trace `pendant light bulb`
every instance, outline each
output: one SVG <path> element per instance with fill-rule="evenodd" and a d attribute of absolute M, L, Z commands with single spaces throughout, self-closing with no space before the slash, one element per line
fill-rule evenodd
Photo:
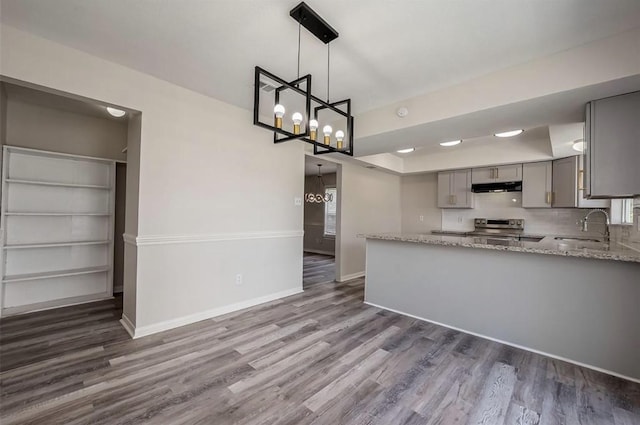
<path fill-rule="evenodd" d="M 332 133 L 333 130 L 331 126 L 329 125 L 327 125 L 323 127 L 324 140 L 324 144 L 327 145 L 331 144 L 330 143 L 330 137 Z"/>
<path fill-rule="evenodd" d="M 337 149 L 339 149 L 339 150 L 343 148 L 344 133 L 342 130 L 338 130 L 335 134 L 335 136 L 337 140 Z"/>
<path fill-rule="evenodd" d="M 313 119 L 309 121 L 310 135 L 310 139 L 313 141 L 315 141 L 317 136 L 317 129 L 319 125 L 318 121 L 314 119 Z"/>
<path fill-rule="evenodd" d="M 303 119 L 302 113 L 296 112 L 292 114 L 292 119 L 294 126 L 294 131 L 293 131 L 296 135 L 300 133 L 300 125 Z"/>
<path fill-rule="evenodd" d="M 283 128 L 282 127 L 282 119 L 285 113 L 285 108 L 284 106 L 280 104 L 276 104 L 274 107 L 275 123 L 275 127 L 279 129 Z"/>

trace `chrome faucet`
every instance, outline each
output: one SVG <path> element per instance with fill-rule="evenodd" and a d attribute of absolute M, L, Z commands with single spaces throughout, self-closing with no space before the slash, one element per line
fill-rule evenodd
<path fill-rule="evenodd" d="M 605 210 L 601 209 L 595 209 L 588 212 L 584 219 L 580 221 L 582 228 L 580 229 L 584 232 L 588 231 L 588 220 L 590 216 L 594 213 L 598 212 L 602 213 L 605 217 L 605 224 L 604 239 L 607 244 L 610 240 L 610 219 L 608 214 Z"/>

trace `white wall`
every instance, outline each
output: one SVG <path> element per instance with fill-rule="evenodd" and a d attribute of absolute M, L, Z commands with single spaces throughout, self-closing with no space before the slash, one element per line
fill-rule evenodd
<path fill-rule="evenodd" d="M 338 281 L 343 281 L 364 274 L 366 250 L 365 239 L 357 237 L 358 234 L 371 233 L 400 232 L 401 225 L 400 177 L 395 175 L 361 167 L 345 162 L 338 169 L 338 186 L 339 190 L 337 251 L 338 263 Z"/>
<path fill-rule="evenodd" d="M 402 218 L 401 227 L 403 233 L 427 233 L 433 230 L 440 230 L 442 223 L 441 209 L 437 207 L 437 173 L 430 173 L 426 174 L 401 176 L 401 204 Z"/>
<path fill-rule="evenodd" d="M 15 146 L 87 156 L 120 160 L 126 160 L 126 154 L 121 152 L 127 143 L 127 119 L 120 121 L 96 117 L 15 100 L 8 96 L 7 107 L 7 119 L 6 144 Z"/>
<path fill-rule="evenodd" d="M 138 227 L 125 250 L 125 299 L 133 283 L 136 289 L 134 308 L 125 306 L 125 313 L 136 328 L 136 334 L 142 334 L 204 318 L 229 305 L 238 305 L 298 291 L 302 289 L 302 206 L 294 206 L 294 197 L 301 197 L 303 192 L 303 144 L 294 142 L 280 145 L 273 144 L 269 133 L 252 125 L 251 113 L 127 68 L 3 25 L 1 29 L 0 73 L 8 77 L 136 110 L 142 112 L 140 147 L 139 202 L 130 204 L 133 169 L 128 170 L 127 202 L 129 207 L 138 205 Z M 242 274 L 245 279 L 243 285 L 235 285 L 235 274 Z M 215 264 L 228 264 L 230 269 L 218 268 Z M 132 229 L 128 219 L 127 232 Z"/>

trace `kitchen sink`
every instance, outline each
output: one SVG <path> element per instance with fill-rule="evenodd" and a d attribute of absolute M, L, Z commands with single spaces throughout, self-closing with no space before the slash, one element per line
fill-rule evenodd
<path fill-rule="evenodd" d="M 570 241 L 581 242 L 593 242 L 602 243 L 603 241 L 599 239 L 590 238 L 584 237 L 556 237 L 553 239 L 558 240 Z"/>
<path fill-rule="evenodd" d="M 519 241 L 528 242 L 540 242 L 545 237 L 535 236 L 519 236 Z"/>

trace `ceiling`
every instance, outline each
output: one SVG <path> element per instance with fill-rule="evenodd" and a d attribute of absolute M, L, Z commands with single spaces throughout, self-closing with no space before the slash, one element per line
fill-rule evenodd
<path fill-rule="evenodd" d="M 356 113 L 465 81 L 498 70 L 616 34 L 640 26 L 640 0 L 495 0 L 489 1 L 467 0 L 446 1 L 438 0 L 405 1 L 373 0 L 310 0 L 310 5 L 341 34 L 331 45 L 331 99 L 351 97 Z M 181 1 L 131 0 L 2 0 L 0 13 L 2 22 L 247 109 L 252 107 L 253 66 L 259 65 L 285 78 L 295 79 L 296 73 L 297 24 L 287 13 L 299 0 L 185 0 Z M 326 91 L 326 46 L 302 29 L 301 73 L 313 73 L 313 92 L 323 96 Z"/>
<path fill-rule="evenodd" d="M 640 0 L 457 0 L 453 1 L 433 0 L 408 1 L 390 0 L 309 0 L 309 4 L 341 34 L 331 45 L 331 100 L 351 97 L 356 117 L 360 113 L 468 81 L 493 72 L 547 56 L 640 27 Z M 135 0 L 2 0 L 0 14 L 3 23 L 126 66 L 246 109 L 251 109 L 253 100 L 253 68 L 258 65 L 286 79 L 295 79 L 296 73 L 298 24 L 287 13 L 299 0 L 185 0 L 179 1 Z M 584 102 L 598 97 L 598 90 L 606 95 L 640 87 L 638 78 L 604 90 L 593 87 L 540 98 L 390 132 L 356 139 L 356 156 L 374 155 L 412 146 L 421 147 L 412 155 L 419 156 L 438 151 L 440 141 L 460 138 L 498 146 L 499 142 L 490 135 L 501 129 L 520 128 L 531 129 L 580 121 Z M 313 92 L 322 98 L 326 92 L 327 47 L 303 29 L 301 33 L 301 74 L 312 73 Z M 453 156 L 472 145 L 467 142 L 450 151 Z M 546 139 L 550 153 L 552 143 L 546 130 Z"/>
<path fill-rule="evenodd" d="M 305 155 L 305 174 L 306 176 L 318 174 L 318 164 L 322 164 L 321 171 L 323 175 L 337 172 L 337 164 L 333 162 L 327 161 L 316 157 Z"/>
<path fill-rule="evenodd" d="M 109 114 L 104 106 L 94 102 L 84 101 L 39 90 L 4 82 L 0 82 L 6 93 L 8 99 L 13 101 L 38 105 L 45 107 L 81 114 L 108 120 L 127 123 L 127 116 L 117 118 Z"/>

